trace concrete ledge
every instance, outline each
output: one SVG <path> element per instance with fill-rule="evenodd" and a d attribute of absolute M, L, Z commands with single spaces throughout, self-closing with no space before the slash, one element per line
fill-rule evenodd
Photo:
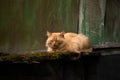
<path fill-rule="evenodd" d="M 53 60 L 64 60 L 62 59 L 67 60 L 72 60 L 73 57 L 76 57 L 80 54 L 74 53 L 60 53 L 62 52 L 56 53 L 49 53 L 45 52 L 47 53 L 43 52 L 45 53 L 31 53 L 33 54 L 29 53 L 24 53 L 26 54 L 22 53 L 24 54 L 9 53 L 0 53 L 0 62 L 7 61 L 13 62 L 17 63 L 15 62 L 29 63 L 38 63 L 42 61 Z"/>
<path fill-rule="evenodd" d="M 20 63 L 40 63 L 41 61 L 60 60 L 65 60 L 63 61 L 68 60 L 77 60 L 84 56 L 94 56 L 103 55 L 118 54 L 120 51 L 120 47 L 113 47 L 108 48 L 94 48 L 92 53 L 81 53 L 81 55 L 77 53 L 72 53 L 68 52 L 64 53 L 62 52 L 50 53 L 44 52 L 30 53 L 22 53 L 24 54 L 20 53 L 22 54 L 12 53 L 0 53 L 0 62 L 9 61 L 7 62 Z"/>

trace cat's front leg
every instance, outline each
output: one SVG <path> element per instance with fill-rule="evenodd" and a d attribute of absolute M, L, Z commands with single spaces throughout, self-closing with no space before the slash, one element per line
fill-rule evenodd
<path fill-rule="evenodd" d="M 48 48 L 47 52 L 52 53 L 54 52 L 52 48 Z"/>

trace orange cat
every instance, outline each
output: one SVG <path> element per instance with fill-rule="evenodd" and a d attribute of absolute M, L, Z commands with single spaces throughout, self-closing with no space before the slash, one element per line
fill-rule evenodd
<path fill-rule="evenodd" d="M 92 52 L 92 50 L 89 39 L 88 37 L 82 34 L 70 33 L 59 32 L 55 33 L 47 32 L 47 34 L 48 38 L 46 42 L 46 47 L 49 49 L 46 51 L 51 52 L 73 52 L 77 53 L 86 52 Z"/>

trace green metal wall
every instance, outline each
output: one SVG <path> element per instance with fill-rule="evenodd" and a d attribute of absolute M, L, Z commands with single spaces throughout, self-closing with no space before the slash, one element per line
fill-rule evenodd
<path fill-rule="evenodd" d="M 79 0 L 81 1 L 79 22 L 79 32 L 82 32 L 90 37 L 91 43 L 94 45 L 98 45 L 98 46 L 100 45 L 104 47 L 107 46 L 112 46 L 110 47 L 116 46 L 120 46 L 120 31 L 119 33 L 120 29 L 120 1 L 118 0 Z"/>
<path fill-rule="evenodd" d="M 82 9 L 81 12 L 82 10 L 81 16 L 83 16 L 82 19 L 80 17 L 81 22 L 80 27 L 80 32 L 82 32 L 90 37 L 91 42 L 93 45 L 97 45 L 105 43 L 104 42 L 104 38 L 103 40 L 104 36 L 103 34 L 104 30 L 103 31 L 104 27 L 104 11 L 103 11 L 105 7 L 103 6 L 104 4 L 106 2 L 102 2 L 100 3 L 101 0 L 81 0 L 82 7 L 81 5 Z M 102 4 L 103 4 L 103 5 L 99 5 Z"/>
<path fill-rule="evenodd" d="M 81 32 L 89 36 L 91 41 L 92 45 L 113 46 L 120 44 L 120 14 L 120 1 L 118 0 L 0 0 L 0 48 L 0 52 L 25 52 L 38 51 L 45 50 L 46 31 L 63 31 L 63 30 L 67 32 L 77 32 L 81 33 Z"/>
<path fill-rule="evenodd" d="M 120 1 L 118 0 L 107 0 L 106 6 L 107 4 L 106 8 L 105 21 L 105 41 L 108 42 L 113 42 L 120 43 Z"/>
<path fill-rule="evenodd" d="M 78 11 L 79 5 L 79 0 L 0 0 L 0 40 L 0 52 L 27 52 L 43 50 L 45 49 L 46 32 L 47 30 L 52 31 L 64 31 L 62 30 L 68 31 L 77 32 L 78 15 L 79 15 Z"/>

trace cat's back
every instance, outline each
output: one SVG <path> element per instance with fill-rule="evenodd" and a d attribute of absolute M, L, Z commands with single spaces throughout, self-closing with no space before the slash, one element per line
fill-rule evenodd
<path fill-rule="evenodd" d="M 69 33 L 65 33 L 64 37 L 67 38 L 73 38 L 77 36 L 78 34 L 70 32 Z"/>

